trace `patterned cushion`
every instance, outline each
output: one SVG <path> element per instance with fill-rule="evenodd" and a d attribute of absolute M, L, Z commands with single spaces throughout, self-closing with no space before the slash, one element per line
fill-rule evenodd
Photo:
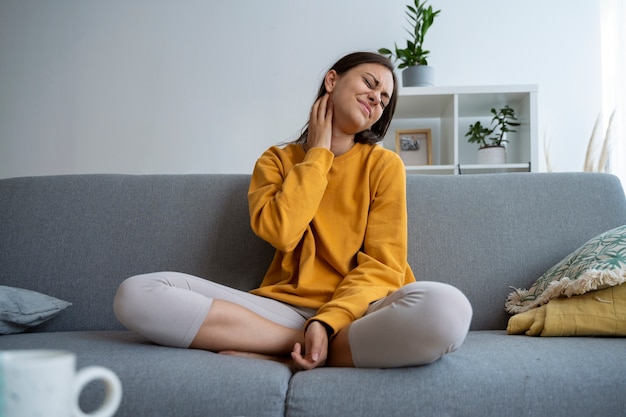
<path fill-rule="evenodd" d="M 570 297 L 576 295 L 621 284 L 626 282 L 626 224 L 601 234 L 593 238 L 548 270 L 527 290 L 517 289 L 510 293 L 505 303 L 506 310 L 512 314 L 518 314 L 547 303 L 551 299 L 564 296 Z"/>

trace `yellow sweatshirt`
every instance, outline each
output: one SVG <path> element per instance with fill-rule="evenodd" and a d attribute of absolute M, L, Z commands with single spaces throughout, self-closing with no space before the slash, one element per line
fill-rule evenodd
<path fill-rule="evenodd" d="M 261 156 L 255 166 L 248 194 L 251 225 L 255 233 L 276 248 L 276 254 L 260 287 L 252 293 L 298 306 L 318 309 L 316 316 L 310 319 L 322 321 L 333 330 L 333 335 L 345 326 L 364 315 L 370 303 L 386 296 L 415 279 L 407 261 L 407 222 L 405 176 L 404 166 L 397 154 L 377 145 L 356 144 L 351 150 L 337 157 L 331 151 L 321 148 L 314 148 L 305 153 L 300 145 L 289 144 L 284 148 L 272 147 Z"/>

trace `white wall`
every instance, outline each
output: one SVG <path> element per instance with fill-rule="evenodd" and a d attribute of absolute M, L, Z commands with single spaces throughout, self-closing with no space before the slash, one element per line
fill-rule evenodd
<path fill-rule="evenodd" d="M 340 56 L 354 50 L 371 50 L 405 42 L 405 0 L 250 0 L 245 2 L 226 0 L 0 0 L 0 178 L 29 175 L 84 173 L 249 173 L 258 155 L 270 145 L 294 138 L 302 127 L 325 69 Z M 426 38 L 438 85 L 539 84 L 540 139 L 550 136 L 552 164 L 557 171 L 580 171 L 587 141 L 601 106 L 600 11 L 599 0 L 557 0 L 504 1 L 500 0 L 430 0 L 430 4 L 443 10 Z"/>

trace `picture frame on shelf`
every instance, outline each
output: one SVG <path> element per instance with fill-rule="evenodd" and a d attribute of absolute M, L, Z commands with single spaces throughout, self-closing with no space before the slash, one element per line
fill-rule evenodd
<path fill-rule="evenodd" d="M 400 156 L 406 166 L 432 165 L 432 154 L 431 131 L 430 129 L 414 129 L 410 130 L 396 130 L 396 151 Z"/>

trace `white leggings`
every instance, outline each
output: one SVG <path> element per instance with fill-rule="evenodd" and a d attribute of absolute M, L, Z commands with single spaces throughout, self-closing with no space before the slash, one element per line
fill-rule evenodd
<path fill-rule="evenodd" d="M 385 298 L 372 303 L 363 317 L 353 322 L 349 329 L 349 342 L 353 361 L 356 367 L 371 368 L 389 368 L 422 365 L 431 363 L 460 347 L 469 329 L 472 313 L 471 305 L 465 296 L 456 288 L 444 283 L 420 281 L 405 286 Z M 242 306 L 269 320 L 292 329 L 302 329 L 305 321 L 316 314 L 316 310 L 296 307 L 278 301 L 228 287 L 194 276 L 173 272 L 161 272 L 130 277 L 121 284 L 115 297 L 114 308 L 117 319 L 126 327 L 161 345 L 184 348 L 188 347 L 199 330 L 215 299 L 225 300 Z"/>

